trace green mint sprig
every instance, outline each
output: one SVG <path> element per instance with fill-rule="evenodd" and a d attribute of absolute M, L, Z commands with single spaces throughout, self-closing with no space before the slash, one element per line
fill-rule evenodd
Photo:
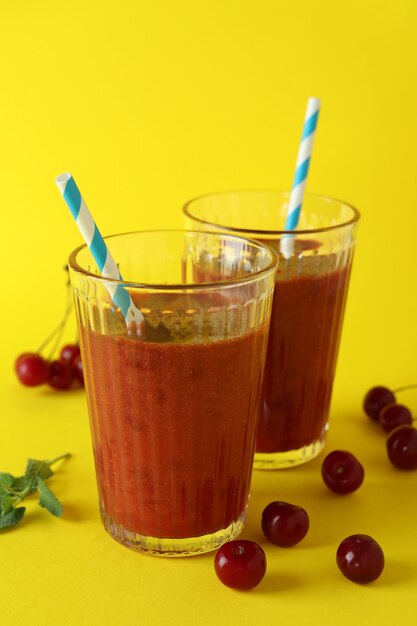
<path fill-rule="evenodd" d="M 70 457 L 70 453 L 59 456 L 51 460 L 42 460 L 28 459 L 24 476 L 15 477 L 9 473 L 0 472 L 0 529 L 17 525 L 23 517 L 27 508 L 19 505 L 23 502 L 25 497 L 33 493 L 37 492 L 39 496 L 39 505 L 44 508 L 57 517 L 60 517 L 63 513 L 63 509 L 62 505 L 48 486 L 45 481 L 51 477 L 54 473 L 51 466 L 58 461 L 66 459 Z"/>

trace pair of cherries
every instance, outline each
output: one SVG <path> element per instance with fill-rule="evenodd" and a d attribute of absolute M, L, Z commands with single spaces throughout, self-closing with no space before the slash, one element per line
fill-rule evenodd
<path fill-rule="evenodd" d="M 52 388 L 60 390 L 68 389 L 75 380 L 79 385 L 84 385 L 84 381 L 82 363 L 80 353 L 80 347 L 76 344 L 66 344 L 61 350 L 58 359 L 48 360 L 43 357 L 38 353 L 24 353 L 18 357 L 15 363 L 15 369 L 18 379 L 23 385 L 31 387 L 47 384 Z"/>
<path fill-rule="evenodd" d="M 261 546 L 255 542 L 248 540 L 234 540 L 223 545 L 216 554 L 214 564 L 216 574 L 222 583 L 229 587 L 239 590 L 248 590 L 258 585 L 264 577 L 266 570 L 266 555 Z M 261 524 L 264 535 L 270 542 L 282 547 L 290 547 L 300 542 L 308 532 L 309 526 L 309 516 L 303 508 L 289 503 L 277 501 L 269 504 L 263 511 Z"/>

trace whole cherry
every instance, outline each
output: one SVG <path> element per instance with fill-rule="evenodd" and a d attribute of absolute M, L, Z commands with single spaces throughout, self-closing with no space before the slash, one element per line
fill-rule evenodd
<path fill-rule="evenodd" d="M 50 373 L 48 381 L 48 385 L 55 389 L 60 390 L 66 389 L 70 386 L 73 379 L 73 374 L 72 367 L 67 363 L 63 362 L 59 360 L 53 360 L 50 365 Z"/>
<path fill-rule="evenodd" d="M 362 534 L 355 534 L 348 537 L 342 541 L 337 550 L 336 559 L 337 565 L 344 576 L 353 582 L 365 584 L 376 580 L 381 574 L 384 568 L 385 563 L 384 554 L 380 546 L 372 537 Z"/>
<path fill-rule="evenodd" d="M 365 396 L 363 403 L 363 407 L 366 414 L 373 420 L 377 421 L 380 413 L 383 408 L 389 404 L 395 403 L 396 399 L 394 393 L 386 387 L 382 386 L 375 386 L 369 390 Z"/>
<path fill-rule="evenodd" d="M 417 429 L 409 425 L 405 425 L 395 428 L 389 435 L 386 443 L 389 460 L 397 468 L 403 470 L 412 470 L 417 469 Z"/>
<path fill-rule="evenodd" d="M 323 480 L 328 488 L 334 492 L 340 494 L 346 494 L 351 493 L 358 489 L 364 480 L 364 470 L 362 465 L 352 453 L 342 450 L 335 450 L 327 455 L 322 464 L 321 472 Z"/>
<path fill-rule="evenodd" d="M 378 420 L 385 431 L 389 433 L 397 427 L 403 425 L 410 425 L 412 422 L 412 415 L 410 410 L 405 405 L 394 403 L 385 406 L 380 412 Z"/>
<path fill-rule="evenodd" d="M 42 356 L 36 353 L 24 353 L 18 357 L 15 363 L 15 369 L 18 379 L 23 385 L 31 387 L 41 385 L 48 381 L 50 374 L 50 364 Z"/>
<path fill-rule="evenodd" d="M 214 565 L 216 574 L 221 582 L 228 587 L 239 590 L 248 590 L 258 585 L 264 577 L 266 569 L 266 557 L 262 548 L 255 542 L 241 539 L 229 542 L 220 547 L 215 556 Z"/>
<path fill-rule="evenodd" d="M 261 524 L 265 537 L 272 543 L 281 547 L 289 547 L 297 544 L 304 538 L 308 531 L 309 527 L 309 518 L 307 512 L 299 506 L 284 502 L 276 501 L 267 505 L 263 511 Z"/>
<path fill-rule="evenodd" d="M 65 344 L 61 350 L 59 360 L 66 362 L 72 365 L 76 357 L 80 355 L 80 349 L 79 345 L 75 344 Z"/>

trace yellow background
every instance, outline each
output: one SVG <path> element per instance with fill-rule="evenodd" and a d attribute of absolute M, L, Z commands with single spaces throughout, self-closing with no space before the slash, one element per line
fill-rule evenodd
<path fill-rule="evenodd" d="M 417 552 L 415 537 L 417 473 L 395 472 L 386 460 L 383 434 L 361 414 L 361 400 L 368 387 L 381 382 L 393 387 L 417 381 L 416 210 L 416 5 L 414 0 L 290 0 L 183 0 L 1 1 L 0 15 L 1 338 L 1 408 L 0 470 L 20 472 L 28 455 L 44 459 L 70 450 L 74 456 L 51 482 L 66 508 L 63 520 L 54 519 L 32 502 L 22 526 L 0 536 L 2 575 L 0 590 L 2 624 L 69 625 L 264 624 L 348 624 L 415 623 Z M 201 192 L 248 188 L 290 187 L 306 101 L 311 94 L 323 100 L 308 186 L 311 191 L 342 198 L 360 208 L 362 217 L 335 387 L 328 448 L 350 448 L 363 462 L 367 475 L 363 487 L 350 497 L 338 498 L 327 492 L 320 480 L 320 459 L 290 472 L 255 473 L 246 537 L 261 541 L 270 564 L 264 582 L 250 594 L 234 593 L 215 579 L 211 555 L 187 560 L 155 560 L 130 552 L 107 537 L 99 522 L 86 406 L 83 392 L 60 393 L 45 389 L 22 389 L 12 371 L 13 360 L 21 351 L 34 350 L 59 320 L 65 303 L 63 266 L 70 250 L 80 243 L 80 237 L 53 181 L 61 171 L 72 171 L 104 234 L 135 229 L 182 225 L 181 204 Z M 353 532 L 371 533 L 384 547 L 387 563 L 383 576 L 374 584 L 363 588 L 344 579 L 335 566 L 335 552 L 339 541 Z M 311 530 L 303 544 L 283 551 L 263 542 L 259 529 L 260 511 L 273 498 L 302 504 L 311 514 Z M 408 400 L 417 413 L 417 393 Z M 72 318 L 67 338 L 75 335 Z"/>

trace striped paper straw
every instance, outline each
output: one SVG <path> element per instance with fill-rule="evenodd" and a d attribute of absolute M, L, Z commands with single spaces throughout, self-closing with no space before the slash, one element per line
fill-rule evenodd
<path fill-rule="evenodd" d="M 83 199 L 72 175 L 66 172 L 56 178 L 56 183 L 95 261 L 103 277 L 119 280 L 123 280 L 116 264 L 92 216 Z M 128 291 L 121 285 L 109 283 L 106 287 L 114 303 L 121 311 L 128 326 L 132 321 L 139 325 L 144 319 L 141 313 L 134 303 Z"/>
<path fill-rule="evenodd" d="M 316 98 L 309 98 L 306 111 L 303 130 L 297 158 L 295 175 L 289 201 L 288 210 L 284 229 L 287 231 L 296 229 L 298 224 L 305 190 L 308 172 L 313 146 L 320 107 L 320 100 Z M 292 236 L 286 235 L 281 240 L 281 251 L 285 258 L 289 258 L 293 254 L 294 241 Z"/>

